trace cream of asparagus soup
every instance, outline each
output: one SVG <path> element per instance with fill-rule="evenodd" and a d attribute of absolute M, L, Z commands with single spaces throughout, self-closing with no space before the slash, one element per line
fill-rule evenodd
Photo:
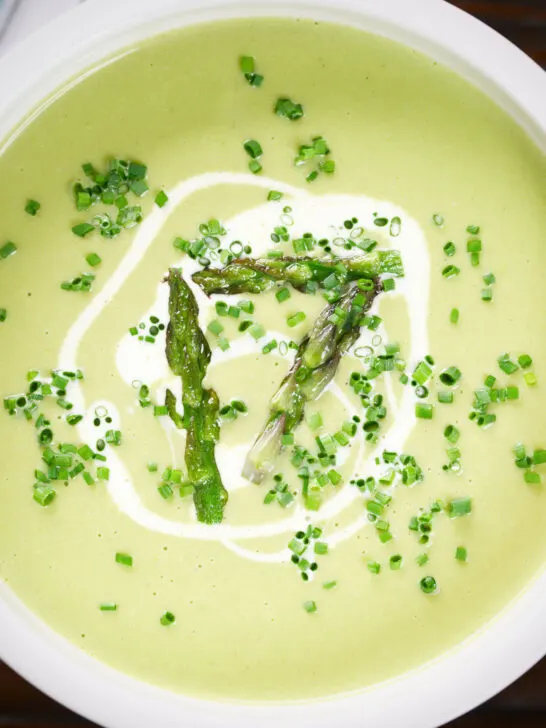
<path fill-rule="evenodd" d="M 521 128 L 482 92 L 433 60 L 391 41 L 345 27 L 295 20 L 255 19 L 196 26 L 152 39 L 109 59 L 38 108 L 0 149 L 0 368 L 1 374 L 0 577 L 47 624 L 96 658 L 136 678 L 185 694 L 223 699 L 266 700 L 306 699 L 362 688 L 409 671 L 455 647 L 497 615 L 539 572 L 546 554 L 545 306 L 546 161 Z"/>

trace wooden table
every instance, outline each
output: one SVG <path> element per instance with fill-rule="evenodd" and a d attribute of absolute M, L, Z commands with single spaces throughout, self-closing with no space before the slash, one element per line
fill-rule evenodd
<path fill-rule="evenodd" d="M 546 658 L 522 678 L 484 705 L 450 724 L 448 728 L 546 728 Z M 546 67 L 546 0 L 523 0 L 516 2 L 505 0 L 484 0 L 477 2 L 470 0 L 452 0 L 453 4 L 475 15 L 507 37 L 522 48 L 541 65 Z M 35 689 L 14 673 L 6 666 L 0 663 L 0 728 L 72 728 L 93 725 L 59 705 Z"/>

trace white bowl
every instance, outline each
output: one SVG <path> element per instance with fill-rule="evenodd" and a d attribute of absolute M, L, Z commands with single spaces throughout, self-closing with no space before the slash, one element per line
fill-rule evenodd
<path fill-rule="evenodd" d="M 360 692 L 313 702 L 264 705 L 208 702 L 174 694 L 134 680 L 93 659 L 55 633 L 24 606 L 5 585 L 0 584 L 0 657 L 34 685 L 71 709 L 108 728 L 150 728 L 220 726 L 224 728 L 253 726 L 271 728 L 284 724 L 301 728 L 315 728 L 383 725 L 392 728 L 427 728 L 443 724 L 486 700 L 521 675 L 546 653 L 546 572 L 542 574 L 490 624 L 450 652 L 412 672 Z M 473 82 L 518 120 L 541 149 L 546 149 L 546 74 L 510 43 L 479 22 L 440 0 L 114 0 L 90 0 L 25 40 L 0 61 L 0 139 L 32 112 L 37 103 L 82 71 L 121 48 L 169 28 L 225 18 L 252 16 L 308 17 L 350 25 L 389 37 L 429 54 Z"/>

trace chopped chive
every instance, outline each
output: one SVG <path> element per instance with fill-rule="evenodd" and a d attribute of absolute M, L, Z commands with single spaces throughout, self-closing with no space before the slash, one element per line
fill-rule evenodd
<path fill-rule="evenodd" d="M 257 323 L 253 323 L 248 329 L 248 333 L 256 340 L 257 340 L 265 336 L 266 332 L 265 328 L 261 324 Z"/>
<path fill-rule="evenodd" d="M 432 215 L 432 220 L 433 222 L 436 226 L 441 227 L 444 225 L 444 218 L 441 214 L 436 213 Z"/>
<path fill-rule="evenodd" d="M 444 252 L 446 256 L 451 257 L 456 254 L 456 247 L 453 242 L 449 241 L 443 247 Z"/>
<path fill-rule="evenodd" d="M 159 417 L 168 415 L 169 413 L 168 407 L 165 405 L 154 405 L 153 408 L 153 413 L 154 417 Z"/>
<path fill-rule="evenodd" d="M 87 223 L 82 223 L 72 227 L 72 231 L 76 236 L 80 237 L 84 237 L 95 229 L 94 225 Z"/>
<path fill-rule="evenodd" d="M 456 549 L 455 556 L 456 560 L 463 562 L 467 562 L 467 550 L 465 547 L 459 546 Z"/>
<path fill-rule="evenodd" d="M 36 216 L 37 212 L 41 209 L 41 204 L 35 200 L 29 199 L 25 206 L 25 212 L 32 216 Z"/>
<path fill-rule="evenodd" d="M 508 374 L 512 374 L 519 369 L 519 365 L 512 361 L 507 353 L 500 356 L 497 360 L 499 367 L 504 373 Z"/>
<path fill-rule="evenodd" d="M 461 371 L 455 366 L 450 366 L 442 371 L 439 376 L 440 380 L 444 385 L 449 386 L 455 386 L 460 379 L 462 375 Z"/>
<path fill-rule="evenodd" d="M 101 480 L 103 480 L 108 481 L 109 479 L 110 472 L 109 468 L 105 467 L 98 467 L 97 470 L 97 477 Z"/>
<path fill-rule="evenodd" d="M 394 216 L 391 220 L 389 231 L 390 237 L 398 237 L 401 231 L 401 227 L 402 223 L 400 216 Z"/>
<path fill-rule="evenodd" d="M 437 395 L 438 399 L 438 402 L 444 404 L 449 404 L 453 403 L 454 399 L 454 395 L 453 392 L 447 391 L 439 391 Z"/>
<path fill-rule="evenodd" d="M 418 402 L 415 406 L 415 414 L 417 418 L 425 419 L 430 420 L 433 418 L 433 405 L 431 404 Z"/>
<path fill-rule="evenodd" d="M 454 265 L 450 265 L 445 267 L 442 271 L 442 276 L 447 279 L 449 279 L 458 276 L 460 273 L 460 269 Z"/>
<path fill-rule="evenodd" d="M 88 264 L 92 267 L 95 267 L 99 265 L 102 261 L 102 260 L 98 254 L 94 253 L 91 253 L 86 256 L 86 260 Z"/>
<path fill-rule="evenodd" d="M 250 56 L 240 56 L 239 63 L 241 72 L 245 74 L 253 73 L 255 69 L 255 61 L 254 57 Z"/>
<path fill-rule="evenodd" d="M 262 156 L 263 152 L 262 148 L 258 141 L 250 139 L 244 142 L 243 147 L 246 152 L 252 159 L 256 159 Z"/>
<path fill-rule="evenodd" d="M 174 490 L 173 492 L 172 486 L 167 483 L 165 483 L 158 487 L 158 491 L 161 497 L 166 500 L 173 496 Z"/>
<path fill-rule="evenodd" d="M 533 455 L 533 464 L 538 465 L 546 463 L 546 449 L 535 449 Z"/>
<path fill-rule="evenodd" d="M 290 290 L 286 287 L 281 287 L 276 291 L 275 295 L 278 302 L 281 303 L 289 299 L 291 296 Z"/>
<path fill-rule="evenodd" d="M 155 203 L 158 207 L 162 208 L 165 206 L 169 199 L 168 195 L 166 194 L 164 190 L 160 190 L 157 194 L 155 198 Z"/>
<path fill-rule="evenodd" d="M 288 327 L 295 327 L 304 321 L 306 318 L 305 312 L 300 311 L 286 318 Z"/>
<path fill-rule="evenodd" d="M 459 320 L 460 313 L 458 309 L 456 308 L 452 308 L 450 314 L 450 322 L 453 324 L 457 324 Z"/>
<path fill-rule="evenodd" d="M 447 505 L 447 510 L 448 514 L 451 518 L 455 518 L 467 515 L 467 514 L 471 513 L 472 509 L 471 499 L 468 497 L 464 497 L 451 500 Z"/>
<path fill-rule="evenodd" d="M 451 444 L 455 444 L 459 440 L 460 434 L 459 430 L 453 425 L 448 425 L 444 431 L 444 436 Z"/>
<path fill-rule="evenodd" d="M 373 574 L 379 574 L 381 569 L 381 565 L 377 562 L 370 559 L 367 563 L 367 567 L 369 571 Z"/>
<path fill-rule="evenodd" d="M 489 302 L 492 301 L 493 297 L 493 293 L 492 289 L 488 288 L 481 290 L 481 300 L 485 302 Z"/>
<path fill-rule="evenodd" d="M 396 554 L 396 555 L 391 556 L 389 562 L 391 570 L 398 570 L 401 568 L 403 560 L 402 556 L 400 554 Z"/>
<path fill-rule="evenodd" d="M 160 620 L 160 624 L 163 626 L 169 626 L 175 623 L 176 619 L 174 614 L 169 611 L 167 611 L 161 616 Z"/>
<path fill-rule="evenodd" d="M 262 351 L 262 353 L 267 354 L 276 349 L 278 345 L 276 340 L 274 339 L 269 342 L 263 346 Z"/>
<path fill-rule="evenodd" d="M 106 612 L 110 612 L 117 611 L 117 604 L 115 603 L 101 603 L 99 606 L 100 611 Z"/>
<path fill-rule="evenodd" d="M 0 322 L 5 322 L 7 318 L 8 313 L 6 308 L 0 308 Z"/>
<path fill-rule="evenodd" d="M 328 554 L 329 549 L 328 548 L 328 544 L 324 542 L 316 541 L 314 545 L 314 553 L 318 555 L 324 555 Z"/>
<path fill-rule="evenodd" d="M 213 334 L 217 336 L 219 336 L 224 330 L 224 328 L 222 324 L 216 319 L 214 319 L 208 324 L 207 329 Z"/>
<path fill-rule="evenodd" d="M 335 580 L 331 580 L 333 581 L 324 582 L 322 586 L 324 590 L 330 590 L 336 587 L 337 585 L 337 581 Z"/>
<path fill-rule="evenodd" d="M 524 473 L 524 481 L 528 484 L 540 484 L 541 482 L 541 477 L 539 473 L 528 470 Z"/>
<path fill-rule="evenodd" d="M 308 425 L 310 429 L 314 431 L 319 429 L 323 424 L 323 420 L 321 414 L 317 412 L 310 415 L 307 420 Z"/>
<path fill-rule="evenodd" d="M 258 160 L 254 159 L 253 159 L 249 161 L 248 167 L 252 174 L 257 174 L 262 171 L 263 168 L 261 164 Z"/>
<path fill-rule="evenodd" d="M 131 182 L 130 184 L 130 188 L 133 193 L 134 194 L 139 197 L 143 197 L 149 190 L 149 187 L 146 181 L 142 179 L 138 179 Z"/>
<path fill-rule="evenodd" d="M 6 259 L 17 252 L 17 246 L 12 242 L 8 240 L 0 249 L 0 259 Z"/>
<path fill-rule="evenodd" d="M 466 232 L 472 235 L 476 235 L 480 233 L 480 227 L 476 225 L 468 225 L 466 228 Z"/>
<path fill-rule="evenodd" d="M 268 194 L 267 199 L 269 201 L 279 201 L 283 198 L 283 193 L 279 191 L 274 190 L 270 190 Z"/>
<path fill-rule="evenodd" d="M 429 558 L 427 554 L 423 553 L 416 557 L 416 561 L 418 565 L 419 566 L 423 566 L 428 562 Z"/>
<path fill-rule="evenodd" d="M 478 253 L 482 251 L 482 241 L 478 239 L 471 239 L 467 241 L 467 252 L 470 253 Z"/>
<path fill-rule="evenodd" d="M 396 284 L 395 279 L 393 278 L 387 278 L 383 279 L 383 290 L 384 292 L 388 292 L 394 290 L 395 290 Z"/>
<path fill-rule="evenodd" d="M 239 302 L 238 300 L 238 305 L 245 313 L 252 314 L 254 313 L 255 309 L 254 303 L 252 301 L 244 300 L 240 300 Z"/>
<path fill-rule="evenodd" d="M 527 354 L 523 354 L 518 357 L 518 362 L 521 368 L 524 369 L 528 368 L 532 365 L 533 361 L 531 357 Z"/>
<path fill-rule="evenodd" d="M 496 282 L 496 278 L 494 274 L 492 273 L 488 273 L 483 276 L 484 283 L 487 285 L 491 285 L 495 283 Z"/>
<path fill-rule="evenodd" d="M 300 119 L 304 113 L 302 105 L 294 102 L 287 98 L 279 98 L 275 105 L 274 110 L 277 115 L 288 119 L 292 121 Z"/>
<path fill-rule="evenodd" d="M 303 605 L 304 608 L 307 613 L 315 613 L 317 610 L 317 606 L 315 601 L 305 601 Z"/>
<path fill-rule="evenodd" d="M 538 381 L 536 375 L 532 372 L 525 372 L 524 377 L 525 383 L 529 386 L 534 386 L 536 385 Z"/>
<path fill-rule="evenodd" d="M 217 341 L 217 344 L 220 349 L 225 352 L 226 351 L 230 348 L 230 344 L 229 340 L 225 337 L 219 337 Z"/>
<path fill-rule="evenodd" d="M 56 495 L 55 489 L 45 484 L 35 485 L 33 493 L 33 498 L 40 506 L 45 507 L 51 504 L 54 499 Z"/>
<path fill-rule="evenodd" d="M 420 580 L 420 587 L 422 591 L 426 594 L 432 594 L 437 591 L 437 583 L 434 577 L 430 576 L 427 576 Z"/>
<path fill-rule="evenodd" d="M 115 555 L 115 562 L 122 565 L 130 567 L 134 566 L 133 565 L 133 557 L 125 553 L 117 552 Z"/>

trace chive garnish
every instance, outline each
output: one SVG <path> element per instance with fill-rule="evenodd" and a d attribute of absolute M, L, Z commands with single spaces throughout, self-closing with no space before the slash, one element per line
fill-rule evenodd
<path fill-rule="evenodd" d="M 81 223 L 72 227 L 72 232 L 77 236 L 83 238 L 91 232 L 95 230 L 95 226 L 89 223 Z"/>
<path fill-rule="evenodd" d="M 367 567 L 369 571 L 373 574 L 377 575 L 379 574 L 381 570 L 381 566 L 378 562 L 373 560 L 369 560 L 367 563 Z"/>
<path fill-rule="evenodd" d="M 460 379 L 462 375 L 461 371 L 455 366 L 450 366 L 444 370 L 440 373 L 439 378 L 442 383 L 447 386 L 455 386 Z"/>
<path fill-rule="evenodd" d="M 456 549 L 455 556 L 456 560 L 463 562 L 467 562 L 467 550 L 466 548 L 462 546 L 458 546 Z"/>
<path fill-rule="evenodd" d="M 444 225 L 444 220 L 443 216 L 437 213 L 433 214 L 432 219 L 433 222 L 436 226 L 441 227 Z"/>
<path fill-rule="evenodd" d="M 302 105 L 294 102 L 287 98 L 279 98 L 275 105 L 274 110 L 277 115 L 288 119 L 292 121 L 300 119 L 304 113 Z"/>
<path fill-rule="evenodd" d="M 0 259 L 6 259 L 11 256 L 17 252 L 17 246 L 12 242 L 8 240 L 0 249 Z"/>
<path fill-rule="evenodd" d="M 430 420 L 433 418 L 433 414 L 434 408 L 432 404 L 418 402 L 415 406 L 415 413 L 417 418 L 425 419 Z"/>
<path fill-rule="evenodd" d="M 524 369 L 528 368 L 532 365 L 533 361 L 531 357 L 527 354 L 523 354 L 518 357 L 518 362 L 521 368 Z"/>
<path fill-rule="evenodd" d="M 95 253 L 91 253 L 86 256 L 86 261 L 91 267 L 95 267 L 99 265 L 102 261 L 101 257 L 97 254 Z"/>
<path fill-rule="evenodd" d="M 6 308 L 0 308 L 0 322 L 5 322 L 7 318 L 8 313 Z"/>
<path fill-rule="evenodd" d="M 290 290 L 286 287 L 281 287 L 276 291 L 275 296 L 278 302 L 281 303 L 289 299 L 291 296 Z"/>
<path fill-rule="evenodd" d="M 283 193 L 279 191 L 274 190 L 270 190 L 268 194 L 267 199 L 269 201 L 279 201 L 283 198 Z"/>
<path fill-rule="evenodd" d="M 449 241 L 444 245 L 443 249 L 446 256 L 451 257 L 456 254 L 456 247 L 453 242 Z"/>
<path fill-rule="evenodd" d="M 54 499 L 56 495 L 55 489 L 48 485 L 42 484 L 38 484 L 34 486 L 33 497 L 34 499 L 40 506 L 45 507 L 51 504 Z"/>
<path fill-rule="evenodd" d="M 117 611 L 118 607 L 116 603 L 110 603 L 112 602 L 108 603 L 103 603 L 99 605 L 100 612 L 101 611 L 106 612 L 110 612 Z"/>
<path fill-rule="evenodd" d="M 37 200 L 29 199 L 25 206 L 25 212 L 31 216 L 35 216 L 40 209 L 41 205 Z"/>
<path fill-rule="evenodd" d="M 160 624 L 163 626 L 169 626 L 175 623 L 176 619 L 174 614 L 170 611 L 166 611 L 161 617 L 160 620 Z"/>
<path fill-rule="evenodd" d="M 461 270 L 457 267 L 453 265 L 450 265 L 445 267 L 442 271 L 442 276 L 447 279 L 450 279 L 455 277 L 459 275 Z"/>
<path fill-rule="evenodd" d="M 115 562 L 122 565 L 130 567 L 134 566 L 133 565 L 133 557 L 125 553 L 117 552 L 115 555 Z"/>
<path fill-rule="evenodd" d="M 240 69 L 250 86 L 259 87 L 262 85 L 264 78 L 263 76 L 255 72 L 255 59 L 251 56 L 240 56 L 239 61 Z"/>
<path fill-rule="evenodd" d="M 292 315 L 287 318 L 287 325 L 290 327 L 296 327 L 306 319 L 306 315 L 302 310 Z"/>
<path fill-rule="evenodd" d="M 397 554 L 390 557 L 389 563 L 391 570 L 398 570 L 401 568 L 403 560 L 402 556 L 399 554 Z"/>
<path fill-rule="evenodd" d="M 464 497 L 451 500 L 447 505 L 446 508 L 448 514 L 451 518 L 455 518 L 463 516 L 470 514 L 472 510 L 472 505 L 470 497 Z"/>
<path fill-rule="evenodd" d="M 262 156 L 263 152 L 261 145 L 255 140 L 251 139 L 244 142 L 243 146 L 248 155 L 253 159 L 256 159 Z"/>
<path fill-rule="evenodd" d="M 158 207 L 162 208 L 165 206 L 169 199 L 167 194 L 166 194 L 164 190 L 160 190 L 157 194 L 155 198 L 155 203 Z"/>
<path fill-rule="evenodd" d="M 432 594 L 437 591 L 437 583 L 435 578 L 431 576 L 427 576 L 420 580 L 420 587 L 422 591 L 426 594 Z"/>
<path fill-rule="evenodd" d="M 450 314 L 450 322 L 453 324 L 457 324 L 459 320 L 460 314 L 459 310 L 456 308 L 452 308 Z"/>
<path fill-rule="evenodd" d="M 306 612 L 310 614 L 315 612 L 317 611 L 317 607 L 316 602 L 311 600 L 312 601 L 308 601 L 304 602 L 303 606 Z"/>

